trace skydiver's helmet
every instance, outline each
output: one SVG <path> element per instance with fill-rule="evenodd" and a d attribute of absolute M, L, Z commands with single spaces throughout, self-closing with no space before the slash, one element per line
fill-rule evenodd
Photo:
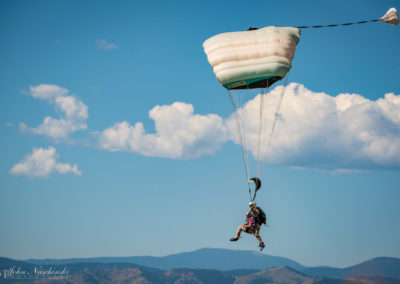
<path fill-rule="evenodd" d="M 256 207 L 256 203 L 252 201 L 250 202 L 249 203 L 249 207 L 251 208 L 255 208 Z"/>

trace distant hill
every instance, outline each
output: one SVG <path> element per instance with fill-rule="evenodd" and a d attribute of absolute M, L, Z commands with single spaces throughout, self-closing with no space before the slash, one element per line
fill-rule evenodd
<path fill-rule="evenodd" d="M 72 259 L 33 259 L 22 261 L 0 258 L 0 273 L 12 266 L 32 271 L 36 266 L 49 267 L 60 270 L 67 265 L 70 277 L 74 277 L 78 284 L 87 281 L 95 283 L 102 283 L 102 277 L 118 277 L 124 278 L 121 273 L 126 273 L 127 283 L 162 283 L 174 283 L 180 279 L 185 283 L 218 283 L 336 283 L 341 280 L 345 282 L 338 283 L 361 283 L 365 284 L 374 283 L 400 283 L 400 259 L 385 257 L 376 258 L 344 269 L 329 267 L 305 267 L 298 263 L 287 258 L 272 256 L 258 252 L 250 251 L 205 248 L 193 251 L 160 257 L 141 256 L 123 257 L 80 258 Z M 194 282 L 185 282 L 191 278 Z M 139 274 L 142 280 L 138 280 Z M 136 280 L 132 282 L 130 277 Z"/>
<path fill-rule="evenodd" d="M 343 269 L 341 276 L 346 279 L 338 279 L 333 277 L 313 276 L 286 266 L 282 266 L 265 269 L 257 271 L 250 269 L 241 269 L 229 271 L 224 271 L 212 269 L 175 268 L 168 271 L 139 265 L 131 263 L 104 263 L 82 262 L 63 264 L 36 264 L 4 258 L 0 258 L 0 271 L 2 272 L 11 267 L 25 269 L 31 272 L 35 267 L 39 267 L 44 270 L 61 270 L 67 266 L 68 273 L 64 279 L 50 279 L 45 277 L 40 279 L 31 280 L 13 279 L 11 283 L 55 283 L 59 284 L 64 283 L 91 283 L 95 284 L 100 283 L 137 283 L 144 284 L 148 283 L 167 284 L 183 283 L 242 284 L 268 283 L 285 284 L 301 284 L 299 283 L 316 284 L 400 284 L 400 279 L 395 279 L 387 277 L 362 275 L 362 273 L 376 275 L 378 271 L 388 273 L 392 273 L 396 266 L 399 259 L 386 258 L 379 258 L 351 267 L 360 276 L 354 276 L 346 277 L 345 274 L 350 268 Z M 4 280 L 3 275 L 0 274 L 0 283 L 10 283 L 9 280 Z"/>
<path fill-rule="evenodd" d="M 244 276 L 236 277 L 235 283 L 239 284 L 256 283 L 283 283 L 287 284 L 306 283 L 312 284 L 313 283 L 321 283 L 322 277 L 310 277 L 306 275 L 288 267 L 275 267 L 277 268 L 272 268 L 254 273 Z M 331 282 L 334 283 L 340 283 L 338 282 Z"/>
<path fill-rule="evenodd" d="M 272 256 L 258 252 L 252 251 L 205 248 L 189 252 L 174 254 L 162 257 L 141 256 L 125 257 L 112 257 L 92 258 L 70 259 L 46 259 L 42 260 L 34 259 L 30 259 L 25 261 L 34 264 L 65 264 L 79 262 L 123 263 L 133 263 L 145 266 L 168 270 L 174 268 L 185 268 L 208 269 L 226 270 L 245 269 L 260 270 L 272 267 L 283 266 L 288 266 L 300 271 L 306 268 L 295 261 L 282 257 Z"/>
<path fill-rule="evenodd" d="M 76 268 L 81 267 L 74 273 L 69 273 L 65 279 L 39 279 L 31 280 L 13 279 L 11 283 L 59 284 L 70 283 L 79 284 L 90 283 L 94 284 L 113 283 L 150 284 L 150 283 L 163 284 L 183 284 L 187 283 L 206 284 L 247 284 L 264 283 L 287 284 L 370 284 L 399 284 L 400 280 L 384 278 L 375 278 L 361 277 L 349 279 L 335 279 L 323 277 L 315 277 L 309 276 L 288 267 L 279 267 L 263 270 L 246 275 L 238 276 L 231 273 L 217 270 L 203 269 L 172 269 L 166 272 L 158 270 L 152 271 L 151 269 L 136 267 L 132 264 L 124 265 L 118 264 L 84 263 L 72 264 Z M 1 283 L 9 283 L 8 280 L 0 279 Z"/>
<path fill-rule="evenodd" d="M 344 279 L 354 277 L 360 276 L 373 277 L 388 277 L 398 279 L 400 279 L 400 259 L 396 258 L 382 257 L 378 257 L 380 258 L 375 258 L 357 265 L 342 269 L 327 267 L 316 267 L 308 268 L 301 270 L 304 274 L 315 276 L 321 276 Z"/>
<path fill-rule="evenodd" d="M 5 279 L 7 270 L 19 271 L 21 273 L 14 273 L 11 277 L 13 283 L 18 283 L 19 280 L 22 283 L 30 283 L 36 276 L 35 283 L 62 283 L 63 281 L 59 279 L 46 279 L 50 277 L 40 275 L 35 273 L 35 269 L 43 271 L 63 271 L 65 268 L 67 271 L 66 275 L 69 282 L 67 283 L 71 283 L 70 279 L 87 279 L 81 283 L 93 282 L 89 279 L 94 279 L 101 278 L 101 275 L 110 275 L 118 278 L 116 275 L 130 271 L 140 272 L 139 275 L 144 275 L 149 279 L 153 279 L 155 275 L 163 275 L 166 271 L 153 268 L 146 267 L 130 263 L 81 263 L 81 262 L 65 264 L 34 264 L 0 257 L 0 283 L 11 283 L 9 279 Z M 101 283 L 94 280 L 94 283 Z M 73 280 L 72 283 L 76 283 Z"/>

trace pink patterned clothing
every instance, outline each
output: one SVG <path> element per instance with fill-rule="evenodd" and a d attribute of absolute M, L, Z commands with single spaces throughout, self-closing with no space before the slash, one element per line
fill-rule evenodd
<path fill-rule="evenodd" d="M 251 227 L 255 226 L 255 221 L 253 217 L 249 217 L 248 219 L 247 217 L 245 224 L 243 225 L 250 225 Z"/>

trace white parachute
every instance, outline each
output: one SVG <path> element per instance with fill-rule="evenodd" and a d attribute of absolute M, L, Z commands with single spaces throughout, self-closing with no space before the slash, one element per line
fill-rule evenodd
<path fill-rule="evenodd" d="M 400 24 L 397 9 L 391 7 L 384 16 L 378 19 L 350 23 L 312 26 L 286 27 L 271 26 L 259 29 L 251 28 L 246 31 L 223 33 L 212 37 L 206 40 L 203 45 L 205 53 L 217 79 L 228 91 L 234 110 L 234 118 L 238 135 L 233 140 L 242 146 L 242 154 L 249 188 L 250 200 L 254 202 L 258 188 L 262 187 L 260 178 L 265 164 L 277 123 L 278 115 L 285 91 L 286 82 L 277 90 L 266 95 L 268 89 L 275 83 L 286 77 L 292 66 L 292 61 L 294 57 L 297 43 L 299 42 L 301 29 L 347 26 L 372 22 L 382 22 L 394 25 Z M 250 161 L 253 156 L 256 165 L 254 170 L 250 168 Z M 254 184 L 253 196 L 250 188 Z M 255 132 L 257 137 L 253 137 Z"/>

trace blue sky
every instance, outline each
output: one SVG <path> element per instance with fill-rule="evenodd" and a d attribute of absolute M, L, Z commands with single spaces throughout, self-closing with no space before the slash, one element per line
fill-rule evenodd
<path fill-rule="evenodd" d="M 215 78 L 202 48 L 203 41 L 215 34 L 271 25 L 288 26 L 329 24 L 380 18 L 391 7 L 400 8 L 397 1 L 304 1 L 0 1 L 0 81 L 0 122 L 2 158 L 0 164 L 0 226 L 1 230 L 0 255 L 17 259 L 146 255 L 159 256 L 207 247 L 256 250 L 257 242 L 252 236 L 246 236 L 237 243 L 229 242 L 247 209 L 248 195 L 239 146 L 221 134 L 233 110 L 225 91 Z M 272 160 L 265 166 L 263 178 L 264 185 L 256 200 L 268 212 L 270 227 L 262 229 L 267 254 L 287 257 L 306 265 L 348 266 L 378 256 L 400 257 L 400 203 L 399 171 L 400 167 L 400 84 L 399 27 L 378 23 L 327 29 L 302 30 L 282 107 L 288 124 L 279 128 L 271 149 Z M 331 121 L 332 105 L 349 109 L 341 119 Z M 296 106 L 302 115 L 290 116 Z M 187 143 L 186 136 L 198 143 Z"/>

